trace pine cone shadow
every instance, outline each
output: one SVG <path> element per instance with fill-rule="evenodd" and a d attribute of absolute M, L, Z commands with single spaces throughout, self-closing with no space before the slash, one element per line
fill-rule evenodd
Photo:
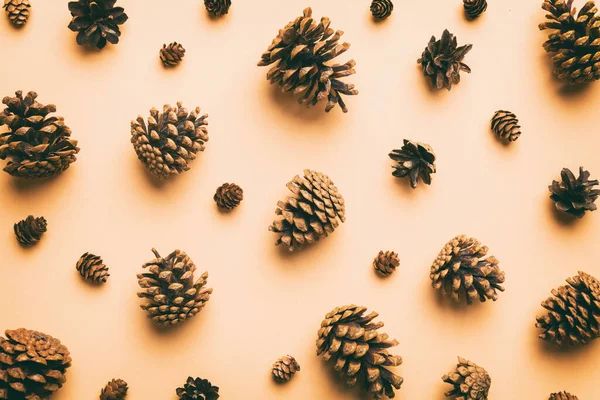
<path fill-rule="evenodd" d="M 574 228 L 578 225 L 579 219 L 576 217 L 567 213 L 560 211 L 556 208 L 555 204 L 551 199 L 547 199 L 548 208 L 548 212 L 551 216 L 551 219 L 559 225 L 563 227 Z"/>
<path fill-rule="evenodd" d="M 566 362 L 570 362 L 576 365 L 581 362 L 583 357 L 594 358 L 598 357 L 593 353 L 597 353 L 598 343 L 597 343 L 600 339 L 596 339 L 585 345 L 579 345 L 575 346 L 571 345 L 565 346 L 560 346 L 552 342 L 546 341 L 538 338 L 538 336 L 542 331 L 532 323 L 530 329 L 532 333 L 530 341 L 536 340 L 538 342 L 527 347 L 531 348 L 534 351 L 536 356 L 547 359 L 563 363 Z M 562 365 L 561 368 L 566 368 L 566 365 Z"/>
<path fill-rule="evenodd" d="M 321 369 L 322 373 L 328 375 L 330 379 L 326 379 L 327 383 L 334 387 L 335 387 L 335 392 L 348 399 L 364 400 L 370 398 L 365 396 L 365 392 L 361 390 L 359 382 L 354 387 L 350 387 L 346 385 L 339 373 L 335 371 L 332 363 L 321 360 L 319 368 Z"/>

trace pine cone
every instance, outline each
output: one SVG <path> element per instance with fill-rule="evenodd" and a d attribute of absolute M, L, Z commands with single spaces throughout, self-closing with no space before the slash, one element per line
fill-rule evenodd
<path fill-rule="evenodd" d="M 472 304 L 473 300 L 479 299 L 482 303 L 489 299 L 496 301 L 498 297 L 496 290 L 504 291 L 502 284 L 505 280 L 505 274 L 500 269 L 498 260 L 493 256 L 484 258 L 488 251 L 488 248 L 475 239 L 461 235 L 454 238 L 445 245 L 433 263 L 430 273 L 432 285 L 435 289 L 441 290 L 443 294 L 450 294 L 455 301 L 459 301 L 460 297 L 466 297 L 467 304 Z"/>
<path fill-rule="evenodd" d="M 102 390 L 100 396 L 100 400 L 121 400 L 125 399 L 128 390 L 128 386 L 126 382 L 120 379 L 114 379 L 107 383 L 107 385 Z"/>
<path fill-rule="evenodd" d="M 350 44 L 345 42 L 340 45 L 339 41 L 344 32 L 330 29 L 330 20 L 324 16 L 318 24 L 312 17 L 312 11 L 310 7 L 304 10 L 303 15 L 288 23 L 279 33 L 262 57 L 258 64 L 260 67 L 275 64 L 267 73 L 267 79 L 272 84 L 276 84 L 285 92 L 291 92 L 295 95 L 300 95 L 297 101 L 310 107 L 325 99 L 329 100 L 324 111 L 330 112 L 338 103 L 344 112 L 348 111 L 341 95 L 354 95 L 359 94 L 352 84 L 344 83 L 338 79 L 354 74 L 355 61 L 351 60 L 342 65 L 334 63 L 333 59 L 350 48 Z"/>
<path fill-rule="evenodd" d="M 436 40 L 435 36 L 432 36 L 428 45 L 417 62 L 421 64 L 424 75 L 430 79 L 432 86 L 438 89 L 445 87 L 450 91 L 452 85 L 460 82 L 460 71 L 464 71 L 470 74 L 471 70 L 463 61 L 464 57 L 472 48 L 472 44 L 457 47 L 457 38 L 447 30 L 444 30 L 441 40 Z"/>
<path fill-rule="evenodd" d="M 550 395 L 549 400 L 578 400 L 578 397 L 569 393 L 565 391 L 557 393 L 554 393 Z"/>
<path fill-rule="evenodd" d="M 43 217 L 36 218 L 31 215 L 26 218 L 26 219 L 14 224 L 14 230 L 16 237 L 18 241 L 21 245 L 31 245 L 37 243 L 41 239 L 41 235 L 47 230 L 47 220 Z"/>
<path fill-rule="evenodd" d="M 183 46 L 176 42 L 174 42 L 168 45 L 164 44 L 162 49 L 160 50 L 159 55 L 162 62 L 166 67 L 173 67 L 179 64 L 182 60 L 185 54 L 185 50 Z"/>
<path fill-rule="evenodd" d="M 196 153 L 204 151 L 204 144 L 208 141 L 207 122 L 208 113 L 198 117 L 201 108 L 197 107 L 188 114 L 187 109 L 183 107 L 182 102 L 177 102 L 177 108 L 165 105 L 161 114 L 156 108 L 151 108 L 147 126 L 142 117 L 138 116 L 137 120 L 131 122 L 131 141 L 139 158 L 151 173 L 160 178 L 164 179 L 190 169 L 188 164 L 196 158 Z"/>
<path fill-rule="evenodd" d="M 219 208 L 224 209 L 232 209 L 238 206 L 243 199 L 243 192 L 242 188 L 235 184 L 224 183 L 224 184 L 217 188 L 216 192 L 213 198 Z"/>
<path fill-rule="evenodd" d="M 345 379 L 347 385 L 354 386 L 360 378 L 360 384 L 364 386 L 375 399 L 382 399 L 384 395 L 392 399 L 395 395 L 394 389 L 400 389 L 403 379 L 384 367 L 397 366 L 402 363 L 401 357 L 390 355 L 387 349 L 398 344 L 397 340 L 388 340 L 388 335 L 384 333 L 377 333 L 378 329 L 384 326 L 384 322 L 371 323 L 378 315 L 375 311 L 365 316 L 366 307 L 357 307 L 355 304 L 336 308 L 326 315 L 318 332 L 317 347 L 317 355 L 322 355 L 326 362 L 332 358 L 336 362 L 334 367 Z"/>
<path fill-rule="evenodd" d="M 66 380 L 65 374 L 72 361 L 66 346 L 62 345 L 60 341 L 48 335 L 35 331 L 20 328 L 16 330 L 6 330 L 6 339 L 0 336 L 0 399 L 15 400 L 23 399 L 32 400 L 46 400 L 63 386 Z"/>
<path fill-rule="evenodd" d="M 547 22 L 543 22 L 538 26 L 542 30 L 551 28 L 552 32 L 543 46 L 546 51 L 551 54 L 555 68 L 554 72 L 560 80 L 573 84 L 592 82 L 600 78 L 600 18 L 597 14 L 597 9 L 593 1 L 587 1 L 576 16 L 576 9 L 572 7 L 573 0 L 544 0 L 542 8 L 549 12 L 546 16 Z"/>
<path fill-rule="evenodd" d="M 390 16 L 393 10 L 393 4 L 391 0 L 373 0 L 370 7 L 370 10 L 374 18 L 379 19 L 385 19 Z"/>
<path fill-rule="evenodd" d="M 385 251 L 387 252 L 380 251 L 377 257 L 375 258 L 373 263 L 375 270 L 385 276 L 392 274 L 399 265 L 400 261 L 397 253 L 390 251 Z"/>
<path fill-rule="evenodd" d="M 227 14 L 231 5 L 231 0 L 204 0 L 205 6 L 208 12 L 209 12 L 216 16 L 221 16 Z"/>
<path fill-rule="evenodd" d="M 404 144 L 401 149 L 394 149 L 388 156 L 399 164 L 393 166 L 394 170 L 392 175 L 399 178 L 409 176 L 410 180 L 410 184 L 412 188 L 416 188 L 418 184 L 419 178 L 427 185 L 431 185 L 431 174 L 436 173 L 435 158 L 435 154 L 429 145 L 422 143 L 404 139 Z"/>
<path fill-rule="evenodd" d="M 595 278 L 579 270 L 578 275 L 566 280 L 568 284 L 551 291 L 553 296 L 542 302 L 542 307 L 549 311 L 545 315 L 536 317 L 536 327 L 545 330 L 539 337 L 544 340 L 552 341 L 559 345 L 572 344 L 572 345 L 585 344 L 594 339 L 600 337 L 600 282 Z"/>
<path fill-rule="evenodd" d="M 176 392 L 180 400 L 215 400 L 219 398 L 219 388 L 213 385 L 206 379 L 188 377 L 187 381 L 182 388 L 178 388 Z"/>
<path fill-rule="evenodd" d="M 202 274 L 199 279 L 194 282 L 194 272 L 196 268 L 193 262 L 187 254 L 179 250 L 176 250 L 163 259 L 156 249 L 151 249 L 157 258 L 144 264 L 142 268 L 148 268 L 148 272 L 137 275 L 139 284 L 144 290 L 138 293 L 138 297 L 147 299 L 146 303 L 140 307 L 148 312 L 148 317 L 157 323 L 166 326 L 178 324 L 195 316 L 205 305 L 209 300 L 213 289 L 204 287 L 207 283 L 208 273 Z"/>
<path fill-rule="evenodd" d="M 25 24 L 28 20 L 30 13 L 31 4 L 29 0 L 4 0 L 4 7 L 11 22 L 12 23 L 17 26 L 21 26 Z"/>
<path fill-rule="evenodd" d="M 465 12 L 468 18 L 473 19 L 479 17 L 482 13 L 486 11 L 487 7 L 487 0 L 463 0 Z"/>
<path fill-rule="evenodd" d="M 284 244 L 292 251 L 301 247 L 305 244 L 313 243 L 333 232 L 339 226 L 339 221 L 345 222 L 345 202 L 337 188 L 327 175 L 307 169 L 304 173 L 304 178 L 296 176 L 287 185 L 288 189 L 295 195 L 278 202 L 278 206 L 275 212 L 284 218 L 275 220 L 268 229 L 280 235 L 275 245 Z"/>
<path fill-rule="evenodd" d="M 100 257 L 87 252 L 81 256 L 76 265 L 77 270 L 85 280 L 92 283 L 97 284 L 105 283 L 109 276 L 108 269 Z"/>
<path fill-rule="evenodd" d="M 580 167 L 579 172 L 579 177 L 576 179 L 573 173 L 567 168 L 563 168 L 561 172 L 562 182 L 553 181 L 549 188 L 551 194 L 550 198 L 555 202 L 555 206 L 558 210 L 580 218 L 584 216 L 586 211 L 594 211 L 598 208 L 594 203 L 600 194 L 600 190 L 593 188 L 600 183 L 598 180 L 589 180 L 590 174 L 589 172 Z"/>
<path fill-rule="evenodd" d="M 119 26 L 127 21 L 128 17 L 122 7 L 114 7 L 116 0 L 77 0 L 69 2 L 68 6 L 73 18 L 68 26 L 69 29 L 78 33 L 76 39 L 78 45 L 83 45 L 88 44 L 99 49 L 103 49 L 107 43 L 118 44 L 121 33 Z"/>
<path fill-rule="evenodd" d="M 521 135 L 521 131 L 518 119 L 513 113 L 509 111 L 500 110 L 496 111 L 491 121 L 491 128 L 494 133 L 499 137 L 504 140 L 508 140 L 510 142 L 516 141 L 519 137 Z"/>
<path fill-rule="evenodd" d="M 4 171 L 14 176 L 26 178 L 41 178 L 53 176 L 67 169 L 72 162 L 76 161 L 76 155 L 79 151 L 76 140 L 70 139 L 71 131 L 65 124 L 63 117 L 48 117 L 49 113 L 56 111 L 56 107 L 52 105 L 43 105 L 35 101 L 37 93 L 31 91 L 23 98 L 22 91 L 16 91 L 16 97 L 4 97 L 2 102 L 7 106 L 0 115 L 0 125 L 6 124 L 9 130 L 0 134 L 0 159 L 9 159 Z"/>
<path fill-rule="evenodd" d="M 491 384 L 491 378 L 485 369 L 468 360 L 458 357 L 458 363 L 455 371 L 443 376 L 441 380 L 454 386 L 453 389 L 445 393 L 445 397 L 451 397 L 457 400 L 487 400 L 489 391 Z"/>
<path fill-rule="evenodd" d="M 288 355 L 280 358 L 273 364 L 272 369 L 272 373 L 277 382 L 286 382 L 290 380 L 294 375 L 298 371 L 300 371 L 300 365 L 293 356 Z"/>

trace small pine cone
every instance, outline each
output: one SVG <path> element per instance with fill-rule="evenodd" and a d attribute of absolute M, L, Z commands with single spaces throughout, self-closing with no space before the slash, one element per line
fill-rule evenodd
<path fill-rule="evenodd" d="M 100 284 L 105 282 L 109 276 L 108 269 L 100 257 L 87 252 L 81 256 L 76 265 L 77 270 L 86 281 L 96 284 Z"/>
<path fill-rule="evenodd" d="M 578 400 L 578 397 L 569 393 L 565 391 L 562 392 L 554 393 L 550 395 L 549 400 Z"/>
<path fill-rule="evenodd" d="M 391 175 L 400 178 L 409 176 L 410 180 L 410 184 L 413 189 L 417 187 L 419 178 L 427 185 L 431 185 L 431 174 L 436 173 L 435 159 L 436 159 L 434 151 L 429 145 L 404 139 L 404 143 L 401 149 L 394 149 L 388 156 L 398 164 L 393 166 L 394 170 Z"/>
<path fill-rule="evenodd" d="M 518 120 L 516 116 L 510 111 L 499 110 L 495 112 L 495 113 L 491 121 L 491 129 L 497 136 L 503 140 L 507 140 L 510 142 L 516 141 L 521 134 L 521 128 Z"/>
<path fill-rule="evenodd" d="M 20 26 L 25 24 L 28 20 L 30 13 L 31 4 L 29 0 L 4 0 L 4 7 L 8 15 L 10 21 L 15 25 Z"/>
<path fill-rule="evenodd" d="M 542 307 L 549 311 L 545 315 L 536 317 L 536 327 L 545 330 L 539 337 L 543 340 L 552 341 L 558 345 L 577 345 L 586 344 L 590 341 L 600 337 L 600 282 L 595 278 L 579 270 L 578 275 L 566 280 L 567 284 L 551 291 L 553 296 L 542 302 Z"/>
<path fill-rule="evenodd" d="M 589 180 L 590 174 L 581 167 L 579 168 L 579 177 L 575 178 L 574 174 L 568 168 L 564 168 L 561 172 L 561 182 L 553 181 L 549 188 L 551 194 L 550 198 L 555 202 L 556 209 L 574 216 L 581 219 L 587 211 L 594 211 L 598 208 L 595 203 L 596 199 L 600 196 L 600 190 L 593 188 L 600 183 L 598 180 Z"/>
<path fill-rule="evenodd" d="M 227 14 L 231 5 L 231 0 L 204 0 L 205 8 L 206 6 L 207 11 L 216 16 L 221 16 Z"/>
<path fill-rule="evenodd" d="M 454 386 L 453 389 L 445 393 L 445 396 L 453 398 L 457 400 L 487 400 L 489 391 L 491 384 L 491 378 L 485 369 L 468 360 L 458 357 L 458 363 L 456 369 L 448 374 L 443 376 L 441 380 Z"/>
<path fill-rule="evenodd" d="M 232 209 L 238 206 L 243 199 L 243 192 L 242 188 L 235 184 L 224 183 L 224 184 L 217 188 L 216 192 L 213 198 L 219 208 L 224 209 Z"/>
<path fill-rule="evenodd" d="M 463 0 L 464 4 L 464 9 L 466 14 L 468 18 L 473 19 L 479 17 L 482 13 L 486 11 L 487 7 L 487 0 Z"/>
<path fill-rule="evenodd" d="M 390 16 L 393 10 L 393 4 L 391 0 L 373 0 L 371 5 L 370 10 L 374 18 L 379 19 L 385 19 Z"/>
<path fill-rule="evenodd" d="M 451 90 L 452 85 L 460 82 L 460 71 L 464 71 L 470 74 L 471 70 L 463 61 L 464 57 L 472 48 L 472 44 L 464 45 L 458 48 L 456 37 L 445 29 L 440 40 L 436 40 L 435 36 L 432 36 L 421 57 L 417 62 L 421 64 L 424 75 L 430 79 L 432 86 L 438 89 L 445 87 L 449 90 Z"/>
<path fill-rule="evenodd" d="M 164 44 L 162 48 L 159 53 L 162 63 L 167 67 L 173 67 L 179 64 L 182 60 L 185 54 L 185 50 L 183 46 L 176 42 L 174 42 L 168 45 Z"/>
<path fill-rule="evenodd" d="M 14 230 L 16 237 L 18 241 L 21 245 L 31 245 L 36 243 L 40 240 L 41 236 L 47 229 L 47 222 L 44 217 L 35 218 L 31 215 L 26 218 L 26 219 L 14 224 Z"/>
<path fill-rule="evenodd" d="M 183 387 L 176 389 L 176 393 L 180 400 L 215 400 L 219 398 L 219 387 L 214 386 L 206 379 L 188 377 L 186 382 Z"/>
<path fill-rule="evenodd" d="M 385 276 L 392 274 L 399 265 L 400 261 L 397 253 L 390 251 L 385 251 L 387 252 L 380 251 L 378 255 L 374 260 L 373 264 L 376 271 Z"/>
<path fill-rule="evenodd" d="M 272 373 L 275 379 L 279 382 L 286 382 L 290 380 L 294 375 L 298 371 L 300 371 L 300 365 L 293 356 L 287 355 L 280 358 L 273 364 L 272 369 Z"/>
<path fill-rule="evenodd" d="M 128 390 L 128 386 L 126 382 L 120 379 L 114 379 L 107 383 L 107 385 L 102 390 L 100 396 L 100 400 L 121 400 L 125 399 Z"/>

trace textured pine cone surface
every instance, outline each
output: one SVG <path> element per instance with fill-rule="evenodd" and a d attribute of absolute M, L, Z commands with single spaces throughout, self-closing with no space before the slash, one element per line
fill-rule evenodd
<path fill-rule="evenodd" d="M 390 251 L 380 251 L 376 258 L 374 260 L 373 264 L 376 271 L 385 276 L 392 274 L 399 265 L 400 261 L 397 253 Z"/>
<path fill-rule="evenodd" d="M 7 13 L 9 19 L 14 25 L 19 26 L 24 25 L 28 20 L 30 13 L 31 4 L 29 0 L 4 0 L 4 6 L 3 6 Z"/>
<path fill-rule="evenodd" d="M 227 14 L 231 5 L 231 0 L 204 0 L 205 8 L 206 6 L 207 11 L 216 16 L 221 16 Z"/>
<path fill-rule="evenodd" d="M 212 385 L 209 381 L 205 379 L 189 377 L 183 387 L 176 389 L 176 393 L 180 400 L 215 400 L 219 398 L 219 388 Z"/>
<path fill-rule="evenodd" d="M 287 355 L 280 358 L 273 364 L 272 369 L 272 374 L 275 380 L 279 382 L 287 382 L 293 377 L 295 373 L 301 369 L 299 364 L 293 356 Z"/>
<path fill-rule="evenodd" d="M 345 202 L 337 188 L 327 175 L 307 169 L 304 173 L 304 177 L 296 176 L 286 185 L 293 195 L 277 203 L 276 215 L 281 215 L 282 219 L 276 219 L 268 229 L 279 235 L 275 245 L 284 244 L 291 251 L 296 250 L 304 245 L 313 243 L 333 232 L 339 225 L 340 221 L 345 222 Z"/>
<path fill-rule="evenodd" d="M 554 393 L 550 395 L 549 400 L 578 400 L 578 397 L 569 393 L 565 391 L 562 392 Z"/>
<path fill-rule="evenodd" d="M 479 17 L 482 13 L 486 11 L 487 7 L 487 0 L 463 0 L 464 9 L 466 14 L 468 18 L 473 19 Z"/>
<path fill-rule="evenodd" d="M 78 33 L 76 39 L 78 45 L 83 45 L 88 44 L 99 49 L 103 49 L 107 43 L 118 44 L 121 33 L 119 26 L 127 21 L 128 17 L 122 7 L 115 7 L 116 0 L 77 0 L 68 3 L 68 7 L 73 18 L 68 26 L 69 29 Z"/>
<path fill-rule="evenodd" d="M 431 185 L 431 174 L 436 172 L 435 160 L 436 158 L 433 149 L 427 144 L 404 139 L 404 143 L 401 149 L 395 149 L 390 152 L 388 156 L 398 164 L 393 166 L 394 170 L 391 175 L 400 178 L 409 176 L 410 180 L 410 184 L 412 188 L 416 188 L 420 179 L 427 185 Z"/>
<path fill-rule="evenodd" d="M 383 322 L 372 322 L 378 315 L 375 311 L 365 316 L 366 308 L 353 305 L 348 305 L 341 307 L 337 307 L 327 314 L 318 332 L 317 347 L 317 355 L 322 356 L 325 361 L 333 360 L 334 368 L 344 378 L 347 385 L 353 386 L 358 382 L 374 399 L 381 399 L 386 396 L 392 399 L 395 395 L 394 389 L 400 389 L 403 379 L 386 368 L 400 365 L 402 361 L 401 357 L 390 355 L 387 349 L 396 346 L 399 342 L 389 339 L 387 334 L 378 332 L 379 328 L 384 326 Z"/>
<path fill-rule="evenodd" d="M 65 125 L 62 117 L 47 116 L 56 110 L 55 105 L 42 105 L 36 101 L 37 93 L 30 91 L 24 98 L 21 91 L 16 91 L 16 97 L 4 97 L 2 102 L 7 106 L 0 115 L 0 126 L 4 124 L 8 127 L 8 131 L 0 133 L 0 158 L 9 160 L 4 170 L 11 175 L 26 178 L 41 178 L 53 176 L 67 169 L 76 159 L 76 155 L 80 150 L 77 146 L 77 141 L 70 138 L 71 130 Z"/>
<path fill-rule="evenodd" d="M 60 389 L 66 381 L 65 373 L 72 362 L 68 349 L 58 340 L 46 334 L 22 328 L 5 332 L 6 338 L 0 336 L 0 399 L 15 400 L 45 400 Z"/>
<path fill-rule="evenodd" d="M 24 220 L 19 221 L 18 223 L 14 224 L 14 231 L 17 239 L 20 244 L 25 245 L 31 245 L 37 243 L 40 239 L 42 234 L 47 231 L 47 220 L 43 217 L 39 217 L 37 218 L 30 215 Z"/>
<path fill-rule="evenodd" d="M 90 253 L 86 252 L 81 256 L 76 265 L 77 270 L 86 281 L 96 284 L 100 284 L 106 282 L 107 278 L 109 277 L 108 268 L 100 257 Z"/>
<path fill-rule="evenodd" d="M 551 30 L 547 40 L 543 45 L 544 49 L 551 55 L 555 69 L 554 72 L 559 79 L 571 84 L 587 83 L 600 79 L 600 18 L 597 14 L 598 10 L 593 1 L 587 1 L 577 14 L 573 4 L 573 0 L 544 0 L 542 8 L 548 12 L 546 16 L 547 21 L 540 24 L 539 28 L 543 30 L 547 29 Z"/>
<path fill-rule="evenodd" d="M 151 108 L 147 126 L 142 116 L 131 122 L 131 141 L 139 159 L 154 176 L 164 179 L 190 169 L 189 163 L 195 159 L 198 152 L 204 151 L 205 144 L 208 140 L 207 122 L 208 114 L 200 115 L 200 108 L 197 107 L 189 113 L 179 101 L 176 108 L 169 105 L 165 105 L 162 113 L 155 108 Z"/>
<path fill-rule="evenodd" d="M 468 360 L 458 357 L 458 363 L 455 370 L 442 377 L 443 381 L 454 386 L 453 389 L 445 393 L 445 396 L 458 400 L 487 400 L 489 391 L 491 384 L 491 378 L 485 369 Z"/>
<path fill-rule="evenodd" d="M 440 290 L 443 294 L 451 296 L 453 300 L 459 301 L 461 297 L 466 298 L 466 303 L 471 305 L 473 301 L 479 299 L 482 303 L 489 299 L 495 301 L 498 297 L 497 290 L 504 291 L 502 284 L 505 280 L 505 273 L 500 269 L 498 260 L 493 256 L 485 257 L 488 252 L 488 247 L 483 245 L 478 240 L 461 235 L 449 241 L 440 252 L 431 267 L 430 276 L 434 288 Z"/>
<path fill-rule="evenodd" d="M 219 208 L 224 209 L 232 209 L 238 206 L 243 199 L 243 192 L 242 188 L 237 185 L 233 183 L 225 183 L 217 188 L 216 192 L 213 198 Z"/>
<path fill-rule="evenodd" d="M 160 58 L 164 66 L 169 67 L 173 67 L 178 65 L 182 60 L 185 54 L 185 50 L 183 46 L 177 42 L 173 42 L 168 45 L 164 44 L 162 48 L 159 53 Z"/>
<path fill-rule="evenodd" d="M 267 80 L 279 86 L 283 92 L 289 92 L 298 97 L 298 102 L 309 107 L 316 105 L 319 101 L 327 99 L 325 111 L 329 112 L 338 104 L 344 112 L 348 111 L 341 95 L 354 95 L 359 94 L 352 84 L 343 83 L 340 78 L 355 74 L 355 61 L 351 60 L 343 64 L 334 63 L 333 59 L 350 49 L 350 43 L 338 43 L 344 32 L 332 30 L 329 18 L 323 17 L 318 24 L 312 17 L 312 11 L 310 7 L 304 10 L 303 15 L 286 25 L 263 54 L 258 64 L 260 66 L 275 65 L 267 72 Z"/>
<path fill-rule="evenodd" d="M 393 10 L 393 4 L 391 0 L 373 0 L 370 7 L 370 10 L 374 18 L 379 19 L 384 19 L 390 16 Z"/>
<path fill-rule="evenodd" d="M 445 29 L 440 40 L 436 40 L 435 36 L 432 36 L 421 57 L 416 61 L 421 64 L 424 75 L 429 78 L 433 87 L 437 89 L 446 88 L 451 91 L 452 85 L 460 82 L 460 71 L 470 73 L 471 69 L 463 62 L 465 56 L 472 48 L 471 44 L 465 45 L 458 47 L 456 37 Z"/>
<path fill-rule="evenodd" d="M 554 342 L 558 345 L 579 345 L 586 344 L 600 336 L 600 282 L 589 274 L 579 271 L 577 275 L 566 280 L 567 284 L 551 291 L 552 295 L 540 304 L 549 312 L 536 318 L 536 326 L 544 331 L 538 336 L 543 340 Z"/>
<path fill-rule="evenodd" d="M 142 265 L 148 271 L 137 275 L 140 287 L 145 289 L 138 293 L 138 297 L 145 299 L 145 303 L 141 307 L 153 321 L 160 325 L 168 326 L 178 324 L 195 316 L 205 305 L 209 300 L 213 289 L 205 287 L 207 283 L 208 273 L 204 273 L 194 282 L 194 272 L 196 268 L 193 262 L 185 252 L 176 250 L 163 259 L 156 249 L 151 249 L 157 258 Z"/>
<path fill-rule="evenodd" d="M 102 390 L 100 396 L 100 400 L 121 400 L 125 399 L 128 389 L 128 385 L 124 380 L 118 379 L 114 379 L 107 383 L 107 384 Z"/>
<path fill-rule="evenodd" d="M 593 188 L 599 184 L 599 180 L 589 180 L 590 174 L 581 167 L 579 169 L 579 177 L 575 178 L 574 174 L 567 168 L 563 168 L 561 172 L 561 182 L 554 180 L 549 187 L 551 194 L 550 198 L 555 202 L 556 209 L 574 216 L 581 219 L 587 211 L 594 211 L 598 208 L 595 203 L 600 194 L 600 190 Z"/>
<path fill-rule="evenodd" d="M 505 140 L 512 142 L 517 140 L 521 134 L 521 128 L 518 120 L 515 114 L 509 111 L 501 110 L 497 110 L 495 113 L 491 121 L 491 129 L 500 139 Z"/>

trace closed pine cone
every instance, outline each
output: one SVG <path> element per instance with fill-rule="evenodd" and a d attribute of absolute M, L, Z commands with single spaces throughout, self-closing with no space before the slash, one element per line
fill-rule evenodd
<path fill-rule="evenodd" d="M 452 85 L 460 82 L 460 70 L 469 73 L 472 71 L 463 61 L 464 57 L 472 48 L 471 44 L 458 47 L 456 37 L 445 29 L 440 40 L 436 40 L 435 36 L 432 36 L 421 57 L 417 62 L 421 64 L 424 75 L 429 78 L 433 87 L 440 89 L 444 87 L 451 91 Z"/>
<path fill-rule="evenodd" d="M 224 183 L 224 184 L 217 188 L 216 192 L 213 198 L 219 208 L 224 209 L 232 209 L 238 206 L 243 199 L 243 192 L 242 188 L 235 184 Z"/>
<path fill-rule="evenodd" d="M 10 21 L 15 25 L 20 26 L 25 24 L 28 20 L 30 13 L 31 4 L 29 0 L 4 0 L 4 7 L 8 15 Z"/>
<path fill-rule="evenodd" d="M 393 4 L 391 0 L 372 0 L 371 7 L 370 5 L 370 10 L 374 18 L 379 19 L 384 19 L 390 16 L 393 10 Z"/>
<path fill-rule="evenodd" d="M 550 395 L 549 400 L 578 400 L 578 397 L 569 393 L 565 391 L 562 392 L 554 393 Z"/>
<path fill-rule="evenodd" d="M 86 252 L 81 257 L 78 261 L 76 265 L 77 270 L 86 281 L 96 284 L 100 284 L 105 282 L 109 276 L 108 269 L 100 257 L 90 253 Z"/>
<path fill-rule="evenodd" d="M 40 240 L 41 236 L 47 229 L 47 222 L 44 217 L 35 218 L 31 215 L 24 220 L 19 221 L 18 223 L 14 224 L 14 231 L 17 239 L 20 244 L 25 245 L 31 245 L 36 243 Z"/>
<path fill-rule="evenodd" d="M 400 261 L 397 253 L 390 251 L 380 251 L 377 257 L 375 258 L 373 263 L 375 270 L 385 276 L 392 274 L 399 265 Z"/>
<path fill-rule="evenodd" d="M 128 16 L 122 7 L 115 7 L 116 0 L 77 0 L 68 2 L 68 7 L 73 18 L 67 27 L 74 32 L 78 32 L 76 39 L 77 45 L 83 45 L 87 44 L 98 49 L 103 49 L 107 43 L 118 44 L 121 33 L 119 25 L 123 24 L 128 20 Z"/>
<path fill-rule="evenodd" d="M 463 0 L 464 4 L 464 9 L 466 14 L 468 18 L 472 19 L 476 18 L 486 11 L 487 7 L 487 0 Z"/>
<path fill-rule="evenodd" d="M 394 149 L 388 156 L 398 164 L 393 166 L 394 170 L 391 175 L 400 178 L 409 176 L 410 180 L 410 184 L 413 189 L 416 188 L 420 179 L 427 185 L 431 185 L 431 174 L 436 173 L 435 159 L 436 159 L 434 151 L 429 145 L 422 143 L 404 139 L 404 143 L 401 149 Z"/>
<path fill-rule="evenodd" d="M 213 386 L 209 381 L 205 379 L 189 377 L 183 387 L 176 389 L 176 393 L 180 400 L 215 400 L 219 398 L 219 387 Z"/>
<path fill-rule="evenodd" d="M 458 357 L 458 363 L 456 369 L 448 374 L 442 377 L 443 381 L 454 386 L 453 389 L 445 393 L 445 397 L 450 397 L 457 400 L 487 400 L 489 391 L 491 384 L 491 378 L 485 369 L 468 360 Z"/>
<path fill-rule="evenodd" d="M 227 14 L 231 5 L 231 0 L 204 0 L 205 8 L 206 6 L 207 11 L 216 16 L 221 16 Z"/>
<path fill-rule="evenodd" d="M 272 369 L 272 373 L 275 379 L 280 382 L 286 382 L 290 380 L 294 375 L 298 371 L 300 371 L 300 365 L 293 356 L 287 355 L 278 359 L 273 365 Z"/>
<path fill-rule="evenodd" d="M 518 120 L 514 113 L 509 111 L 499 110 L 495 112 L 495 113 L 491 121 L 491 129 L 497 136 L 503 140 L 507 140 L 510 142 L 516 141 L 521 134 L 521 128 Z"/>
<path fill-rule="evenodd" d="M 179 64 L 182 60 L 185 54 L 185 50 L 182 45 L 176 42 L 174 42 L 167 45 L 165 43 L 159 53 L 162 63 L 167 67 L 173 67 Z"/>
<path fill-rule="evenodd" d="M 128 390 L 128 386 L 126 382 L 120 379 L 114 379 L 107 383 L 107 385 L 102 390 L 100 396 L 100 400 L 121 400 L 125 399 Z"/>
<path fill-rule="evenodd" d="M 590 180 L 590 173 L 581 167 L 579 168 L 579 176 L 577 179 L 569 168 L 563 168 L 561 172 L 561 182 L 554 180 L 549 187 L 551 194 L 550 198 L 555 202 L 556 209 L 574 216 L 581 219 L 587 211 L 594 211 L 598 208 L 595 203 L 596 199 L 600 196 L 600 190 L 593 188 L 599 184 L 599 180 Z"/>

